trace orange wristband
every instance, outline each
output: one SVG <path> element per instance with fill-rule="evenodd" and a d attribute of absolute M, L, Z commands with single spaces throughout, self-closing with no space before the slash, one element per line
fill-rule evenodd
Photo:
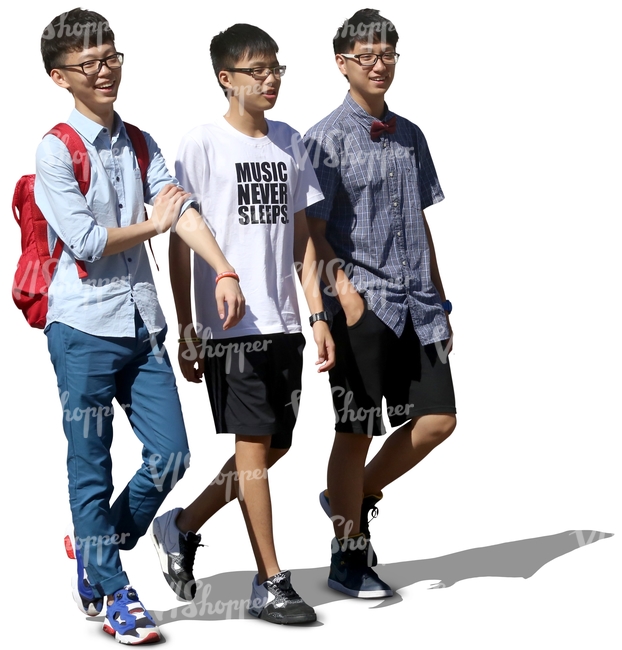
<path fill-rule="evenodd" d="M 221 279 L 228 277 L 230 277 L 234 279 L 239 283 L 239 276 L 234 272 L 225 272 L 218 274 L 215 279 L 215 283 L 217 284 Z"/>

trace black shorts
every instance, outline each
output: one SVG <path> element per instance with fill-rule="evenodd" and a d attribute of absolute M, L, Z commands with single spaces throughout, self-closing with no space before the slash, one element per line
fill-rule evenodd
<path fill-rule="evenodd" d="M 336 366 L 329 372 L 335 415 L 335 431 L 379 436 L 385 433 L 382 417 L 382 398 L 386 398 L 387 412 L 391 426 L 396 427 L 414 418 L 428 414 L 456 414 L 455 401 L 451 372 L 448 359 L 438 356 L 435 344 L 422 346 L 409 317 L 403 333 L 400 338 L 367 307 L 357 323 L 349 327 L 342 311 L 335 318 L 331 329 L 336 349 Z"/>
<path fill-rule="evenodd" d="M 292 434 L 298 411 L 305 340 L 301 333 L 290 334 L 278 333 L 267 335 L 255 335 L 207 341 L 205 351 L 205 377 L 217 433 L 232 433 L 245 436 L 272 435 L 271 448 L 286 449 L 291 446 Z"/>

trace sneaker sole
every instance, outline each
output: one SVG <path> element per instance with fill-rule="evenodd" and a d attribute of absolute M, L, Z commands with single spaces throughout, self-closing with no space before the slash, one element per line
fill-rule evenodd
<path fill-rule="evenodd" d="M 349 596 L 363 599 L 384 598 L 393 596 L 393 592 L 390 588 L 385 590 L 381 589 L 370 591 L 362 591 L 350 589 L 335 580 L 328 579 L 328 586 L 333 589 Z"/>
<path fill-rule="evenodd" d="M 179 599 L 185 601 L 192 601 L 194 597 L 191 592 L 191 586 L 188 584 L 185 589 L 180 588 L 170 576 L 169 572 L 169 557 L 156 537 L 153 525 L 152 525 L 149 532 L 156 551 L 157 553 L 163 576 L 169 586 Z"/>
<path fill-rule="evenodd" d="M 271 617 L 269 614 L 265 614 L 263 609 L 259 610 L 251 608 L 247 609 L 251 615 L 261 620 L 275 624 L 286 625 L 294 625 L 310 623 L 317 621 L 317 616 L 315 613 L 311 614 L 292 616 L 280 619 Z"/>
<path fill-rule="evenodd" d="M 115 640 L 122 644 L 133 645 L 152 643 L 160 641 L 162 637 L 158 629 L 151 629 L 146 636 L 142 638 L 138 638 L 134 636 L 118 634 L 111 626 L 106 623 L 103 626 L 103 631 L 115 637 Z"/>

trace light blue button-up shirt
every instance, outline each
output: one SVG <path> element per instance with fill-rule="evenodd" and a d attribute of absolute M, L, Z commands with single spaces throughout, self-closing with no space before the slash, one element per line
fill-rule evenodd
<path fill-rule="evenodd" d="M 138 161 L 123 123 L 116 113 L 113 133 L 74 109 L 67 122 L 81 135 L 89 156 L 91 168 L 91 181 L 86 197 L 81 193 L 67 147 L 55 136 L 47 135 L 37 149 L 35 192 L 36 202 L 48 222 L 49 244 L 52 252 L 58 235 L 65 245 L 49 289 L 47 323 L 60 322 L 92 335 L 115 337 L 135 337 L 135 309 L 139 312 L 150 333 L 159 332 L 166 324 L 158 301 L 145 246 L 140 244 L 120 253 L 103 257 L 107 239 L 107 228 L 125 227 L 145 220 L 144 202 L 151 204 L 164 185 L 177 182 L 168 172 L 163 156 L 153 139 L 145 132 L 150 161 L 144 188 Z M 88 277 L 79 279 L 75 259 L 85 260 Z M 189 200 L 184 206 L 184 210 L 192 204 Z"/>

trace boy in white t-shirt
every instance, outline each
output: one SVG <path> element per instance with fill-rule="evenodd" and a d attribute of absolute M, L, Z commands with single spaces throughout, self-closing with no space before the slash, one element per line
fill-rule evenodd
<path fill-rule="evenodd" d="M 263 113 L 274 106 L 285 69 L 277 59 L 278 46 L 269 35 L 252 25 L 236 24 L 212 39 L 210 51 L 215 73 L 229 101 L 229 112 L 215 123 L 198 126 L 183 138 L 175 167 L 180 181 L 200 203 L 202 216 L 238 275 L 246 298 L 246 314 L 233 333 L 217 327 L 211 288 L 217 277 L 197 256 L 194 263 L 197 322 L 193 325 L 190 294 L 190 250 L 179 237 L 172 235 L 170 249 L 171 278 L 181 333 L 179 361 L 186 380 L 199 383 L 204 370 L 217 432 L 235 433 L 235 452 L 212 483 L 188 508 L 169 511 L 154 521 L 153 536 L 166 580 L 181 599 L 192 599 L 197 589 L 192 571 L 201 526 L 230 500 L 238 496 L 259 570 L 252 587 L 250 613 L 270 622 L 284 624 L 315 622 L 316 614 L 292 589 L 289 571 L 282 572 L 277 561 L 272 532 L 271 504 L 267 470 L 290 448 L 301 382 L 303 338 L 299 317 L 294 274 L 297 268 L 312 316 L 310 321 L 318 351 L 318 371 L 327 371 L 334 366 L 334 348 L 316 277 L 316 254 L 306 225 L 305 208 L 323 198 L 312 166 L 300 164 L 306 154 L 299 134 L 286 124 L 266 120 Z"/>

